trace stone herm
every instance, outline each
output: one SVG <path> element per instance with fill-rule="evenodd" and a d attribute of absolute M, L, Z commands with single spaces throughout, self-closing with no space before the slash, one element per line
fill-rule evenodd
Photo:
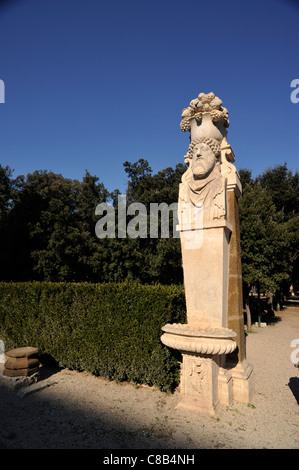
<path fill-rule="evenodd" d="M 254 392 L 252 368 L 246 359 L 243 312 L 242 311 L 242 287 L 238 209 L 238 202 L 242 189 L 238 173 L 234 166 L 234 154 L 226 138 L 229 124 L 227 109 L 223 107 L 220 99 L 212 92 L 199 94 L 182 113 L 181 129 L 185 132 L 190 131 L 190 144 L 185 158 L 188 168 L 182 177 L 179 189 L 179 224 L 178 229 L 180 233 L 187 315 L 187 324 L 168 324 L 161 328 L 164 333 L 160 339 L 166 346 L 179 350 L 182 355 L 179 407 L 192 409 L 214 415 L 220 404 L 230 405 L 233 400 L 250 402 Z M 200 243 L 190 243 L 190 234 L 200 234 Z M 203 214 L 202 218 L 196 217 L 196 211 L 190 211 L 190 206 L 201 208 Z"/>

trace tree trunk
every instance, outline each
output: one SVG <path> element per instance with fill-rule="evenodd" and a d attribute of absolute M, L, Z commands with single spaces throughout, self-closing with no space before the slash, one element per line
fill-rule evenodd
<path fill-rule="evenodd" d="M 251 313 L 249 304 L 249 300 L 250 299 L 246 298 L 245 303 L 246 314 L 247 320 L 247 331 L 251 331 L 252 324 L 251 319 Z"/>
<path fill-rule="evenodd" d="M 258 281 L 257 285 L 258 293 L 258 303 L 257 301 L 258 307 L 258 325 L 260 328 L 261 324 L 261 308 L 260 291 L 260 284 Z"/>

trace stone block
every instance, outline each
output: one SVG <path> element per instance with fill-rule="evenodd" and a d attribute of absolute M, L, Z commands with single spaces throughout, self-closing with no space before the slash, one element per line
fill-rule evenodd
<path fill-rule="evenodd" d="M 4 373 L 0 373 L 0 384 L 3 385 L 9 389 L 14 390 L 18 390 L 24 387 L 26 387 L 32 384 L 37 382 L 39 378 L 39 371 L 30 376 L 16 377 L 9 377 L 2 374 Z"/>
<path fill-rule="evenodd" d="M 247 403 L 252 402 L 255 394 L 255 378 L 252 365 L 248 362 L 246 358 L 242 361 L 233 366 L 228 363 L 228 367 L 230 370 L 232 378 L 233 396 L 233 400 L 240 402 Z"/>
<path fill-rule="evenodd" d="M 40 351 L 38 348 L 34 347 L 22 347 L 20 348 L 16 348 L 9 351 L 4 354 L 9 357 L 19 358 L 22 357 L 29 357 L 36 356 L 38 355 Z"/>
<path fill-rule="evenodd" d="M 34 374 L 34 373 L 38 372 L 39 368 L 40 367 L 34 367 L 32 368 L 20 369 L 14 370 L 16 369 L 8 369 L 4 368 L 3 372 L 3 376 L 4 375 L 8 377 L 16 377 L 29 376 Z"/>
<path fill-rule="evenodd" d="M 52 385 L 56 384 L 56 382 L 52 381 L 49 381 L 45 382 L 41 382 L 37 384 L 29 385 L 28 387 L 24 388 L 17 393 L 18 396 L 23 397 L 24 397 L 28 395 L 44 389 Z"/>
<path fill-rule="evenodd" d="M 5 363 L 5 369 L 11 369 L 15 370 L 22 369 L 28 369 L 39 366 L 39 360 L 36 358 L 30 357 L 8 357 L 8 358 Z"/>

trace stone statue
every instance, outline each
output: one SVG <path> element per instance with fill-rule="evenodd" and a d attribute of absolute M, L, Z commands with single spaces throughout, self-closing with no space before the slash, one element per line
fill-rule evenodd
<path fill-rule="evenodd" d="M 238 202 L 242 189 L 238 173 L 233 164 L 234 154 L 227 140 L 227 130 L 229 126 L 228 111 L 222 105 L 222 101 L 211 92 L 206 94 L 201 92 L 182 112 L 180 127 L 183 132 L 190 132 L 190 144 L 185 158 L 188 168 L 182 177 L 179 191 L 178 212 L 179 224 L 176 229 L 180 232 L 187 323 L 185 324 L 168 324 L 163 327 L 162 343 L 171 348 L 180 350 L 182 355 L 181 381 L 179 391 L 181 398 L 178 407 L 197 410 L 214 415 L 219 405 L 231 405 L 233 399 L 242 402 L 250 402 L 254 393 L 254 379 L 252 366 L 246 360 L 242 294 L 242 282 Z"/>
<path fill-rule="evenodd" d="M 215 139 L 206 137 L 200 137 L 192 141 L 189 147 L 187 155 L 185 157 L 185 162 L 189 164 L 189 168 L 183 175 L 179 193 L 180 211 L 184 211 L 185 203 L 192 203 L 194 206 L 203 208 L 203 222 L 224 218 L 226 214 L 226 178 L 222 176 L 220 169 L 220 145 Z"/>

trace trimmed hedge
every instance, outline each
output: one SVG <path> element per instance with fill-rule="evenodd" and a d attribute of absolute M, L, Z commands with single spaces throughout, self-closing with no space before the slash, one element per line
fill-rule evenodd
<path fill-rule="evenodd" d="M 184 288 L 180 286 L 151 286 L 134 283 L 109 283 L 105 284 L 26 282 L 24 283 L 0 283 L 0 338 L 4 341 L 6 350 L 29 345 L 39 347 L 43 353 L 52 356 L 60 366 L 81 371 L 83 370 L 109 379 L 154 385 L 165 391 L 173 390 L 179 382 L 178 354 L 164 346 L 160 340 L 162 326 L 167 323 L 186 322 Z"/>

